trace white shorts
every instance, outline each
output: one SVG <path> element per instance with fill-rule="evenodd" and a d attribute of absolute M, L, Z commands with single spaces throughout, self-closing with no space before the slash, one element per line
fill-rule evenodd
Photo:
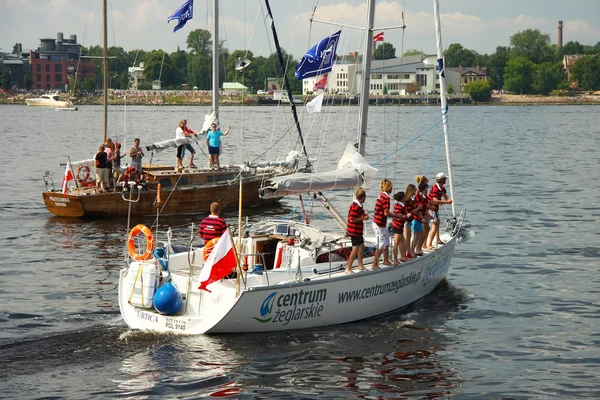
<path fill-rule="evenodd" d="M 379 249 L 384 249 L 390 246 L 390 232 L 387 227 L 380 227 L 375 223 L 373 221 L 372 225 L 374 233 L 377 238 L 378 246 Z"/>

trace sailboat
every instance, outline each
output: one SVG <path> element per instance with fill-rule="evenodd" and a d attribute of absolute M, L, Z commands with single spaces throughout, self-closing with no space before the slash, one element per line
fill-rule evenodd
<path fill-rule="evenodd" d="M 222 207 L 235 207 L 238 203 L 237 186 L 243 180 L 243 206 L 265 206 L 280 199 L 261 200 L 257 192 L 266 179 L 281 175 L 286 175 L 301 169 L 299 152 L 293 151 L 275 162 L 234 165 L 225 165 L 219 170 L 203 167 L 178 170 L 171 166 L 151 164 L 154 152 L 188 143 L 188 139 L 175 139 L 151 144 L 146 147 L 150 155 L 150 162 L 142 165 L 145 181 L 140 181 L 141 177 L 129 169 L 124 172 L 127 177 L 118 190 L 99 193 L 95 187 L 92 164 L 93 160 L 67 162 L 65 173 L 65 177 L 72 177 L 76 186 L 68 187 L 68 180 L 64 182 L 61 188 L 55 187 L 54 181 L 48 171 L 44 177 L 46 189 L 42 194 L 46 208 L 53 214 L 63 217 L 110 217 L 132 215 L 156 215 L 157 211 L 156 197 L 158 192 L 164 200 L 158 211 L 162 215 L 204 212 L 209 209 L 211 203 L 218 200 Z M 214 0 L 213 5 L 214 30 L 213 39 L 213 83 L 212 111 L 209 118 L 205 118 L 205 125 L 218 120 L 219 101 L 218 12 L 218 0 Z M 103 33 L 104 37 L 103 76 L 108 76 L 106 0 L 103 0 Z M 103 93 L 104 97 L 104 143 L 107 137 L 107 79 L 104 79 Z"/>
<path fill-rule="evenodd" d="M 328 326 L 376 317 L 402 308 L 428 295 L 447 277 L 451 259 L 457 244 L 468 237 L 464 209 L 458 216 L 454 214 L 447 222 L 442 237 L 445 243 L 432 252 L 404 263 L 347 275 L 343 272 L 347 261 L 340 257 L 350 240 L 342 235 L 331 235 L 313 225 L 292 221 L 267 221 L 246 232 L 236 250 L 230 232 L 226 231 L 206 258 L 206 248 L 189 248 L 184 252 L 175 253 L 169 234 L 163 248 L 155 249 L 152 234 L 148 228 L 138 225 L 128 237 L 128 252 L 134 260 L 120 271 L 118 296 L 121 314 L 128 326 L 134 329 L 181 334 L 199 334 L 278 331 Z M 362 154 L 350 145 L 337 170 L 328 173 L 340 185 L 360 185 L 370 173 Z M 318 190 L 326 186 L 327 174 L 309 184 L 306 176 L 294 175 L 287 180 L 275 179 L 272 186 L 261 193 L 265 196 L 284 194 L 272 192 L 282 190 L 286 194 L 306 192 L 306 185 Z M 363 63 L 363 88 L 368 87 L 375 1 L 369 0 L 366 30 L 367 35 Z M 368 90 L 363 90 L 358 150 L 364 149 L 368 100 Z M 434 0 L 434 11 L 437 30 L 437 43 L 443 94 L 445 89 L 438 3 Z M 146 247 L 142 255 L 136 248 L 135 237 L 145 229 Z M 367 255 L 363 263 L 367 268 L 373 261 L 372 255 Z M 271 22 L 272 18 L 269 2 L 265 0 Z M 445 110 L 445 98 L 442 94 L 442 109 Z M 449 177 L 452 165 L 448 156 Z"/>

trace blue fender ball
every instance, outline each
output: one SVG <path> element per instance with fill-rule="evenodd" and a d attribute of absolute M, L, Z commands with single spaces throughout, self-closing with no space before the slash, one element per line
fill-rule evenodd
<path fill-rule="evenodd" d="M 156 292 L 153 299 L 154 306 L 157 311 L 162 314 L 171 315 L 177 313 L 181 309 L 182 305 L 182 298 L 181 294 L 174 285 L 170 282 L 169 282 L 159 288 Z"/>

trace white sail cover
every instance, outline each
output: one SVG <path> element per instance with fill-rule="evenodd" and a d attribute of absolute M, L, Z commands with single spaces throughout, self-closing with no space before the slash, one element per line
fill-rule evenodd
<path fill-rule="evenodd" d="M 290 195 L 313 192 L 320 192 L 335 189 L 347 189 L 362 186 L 366 180 L 375 176 L 378 170 L 370 166 L 366 161 L 356 150 L 354 146 L 350 143 L 347 147 L 338 164 L 338 168 L 332 171 L 313 173 L 297 173 L 285 176 L 269 179 L 263 187 L 259 191 L 260 197 L 264 199 L 269 198 L 275 198 Z"/>
<path fill-rule="evenodd" d="M 186 137 L 167 140 L 153 143 L 146 146 L 147 151 L 153 151 L 160 152 L 163 150 L 171 148 L 176 148 L 181 145 L 184 145 L 189 143 L 191 144 L 197 141 L 203 135 L 192 135 L 187 137 Z"/>

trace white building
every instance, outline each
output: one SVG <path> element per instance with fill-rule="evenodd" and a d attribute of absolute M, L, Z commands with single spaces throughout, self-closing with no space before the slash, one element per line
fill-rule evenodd
<path fill-rule="evenodd" d="M 376 60 L 372 62 L 369 95 L 383 95 L 385 90 L 388 95 L 402 95 L 409 94 L 409 90 L 418 87 L 418 94 L 433 94 L 440 91 L 440 83 L 437 68 L 437 55 L 417 55 L 385 60 Z M 362 65 L 358 63 L 346 64 L 337 62 L 328 76 L 328 81 L 326 92 L 334 94 L 341 92 L 356 95 L 360 93 L 360 88 Z M 460 88 L 460 72 L 446 70 L 446 81 L 453 86 L 456 91 Z M 303 94 L 312 93 L 315 83 L 323 77 L 319 76 L 303 80 Z"/>
<path fill-rule="evenodd" d="M 148 81 L 145 76 L 144 71 L 144 63 L 141 61 L 138 67 L 134 66 L 128 68 L 128 71 L 130 79 L 130 89 L 137 90 L 139 84 Z"/>

